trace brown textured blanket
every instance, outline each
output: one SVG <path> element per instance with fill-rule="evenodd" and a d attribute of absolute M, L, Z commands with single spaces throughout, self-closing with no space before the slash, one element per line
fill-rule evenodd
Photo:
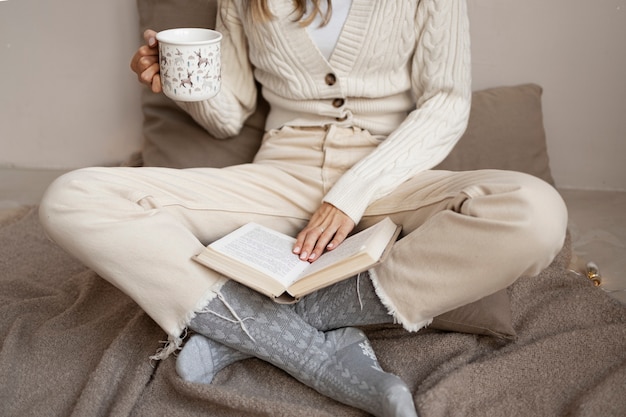
<path fill-rule="evenodd" d="M 211 385 L 186 383 L 176 375 L 173 356 L 157 365 L 148 360 L 165 334 L 126 296 L 77 262 L 46 239 L 37 221 L 35 207 L 8 219 L 0 226 L 0 307 L 2 348 L 0 352 L 0 416 L 360 416 L 364 413 L 324 398 L 277 369 L 256 359 L 245 360 L 222 370 Z M 383 367 L 401 376 L 412 387 L 420 416 L 626 416 L 626 308 L 591 285 L 589 281 L 567 271 L 570 251 L 567 244 L 552 265 L 535 278 L 521 278 L 509 289 L 517 340 L 509 341 L 483 336 L 428 330 L 410 334 L 396 327 L 371 328 L 367 330 Z"/>

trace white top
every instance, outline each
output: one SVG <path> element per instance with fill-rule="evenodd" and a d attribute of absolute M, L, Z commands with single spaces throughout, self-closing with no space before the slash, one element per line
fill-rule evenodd
<path fill-rule="evenodd" d="M 326 12 L 328 7 L 327 2 L 323 1 L 320 4 L 322 15 L 317 14 L 313 22 L 307 26 L 307 31 L 312 40 L 313 40 L 324 57 L 329 60 L 334 49 L 349 12 L 353 0 L 334 0 L 332 8 L 331 19 L 325 26 L 321 26 L 323 20 L 323 16 Z M 313 8 L 312 1 L 308 0 L 308 10 L 312 12 Z"/>
<path fill-rule="evenodd" d="M 401 183 L 421 172 L 435 166 L 447 156 L 465 130 L 469 116 L 471 93 L 470 39 L 466 0 L 353 0 L 344 24 L 329 59 L 324 58 L 304 27 L 293 21 L 293 0 L 270 0 L 269 5 L 276 18 L 264 23 L 247 24 L 246 0 L 220 1 L 217 28 L 224 36 L 222 43 L 222 90 L 210 101 L 177 103 L 215 137 L 229 137 L 238 133 L 246 120 L 255 110 L 257 94 L 255 80 L 261 84 L 263 95 L 271 107 L 266 123 L 267 131 L 285 126 L 321 126 L 330 124 L 359 127 L 379 136 L 381 141 L 377 148 L 345 172 L 324 198 L 358 223 L 367 207 L 374 201 L 396 189 Z"/>

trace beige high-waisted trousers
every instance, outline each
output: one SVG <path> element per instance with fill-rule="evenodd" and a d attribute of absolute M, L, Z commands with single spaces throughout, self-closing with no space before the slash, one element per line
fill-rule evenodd
<path fill-rule="evenodd" d="M 74 256 L 134 299 L 176 342 L 190 320 L 214 297 L 226 279 L 191 260 L 205 245 L 252 220 L 294 236 L 304 227 L 324 196 L 343 172 L 377 146 L 378 139 L 359 129 L 330 128 L 285 128 L 267 133 L 254 163 L 221 169 L 203 168 L 182 170 L 162 168 L 85 168 L 63 175 L 48 188 L 40 207 L 40 219 L 50 237 Z M 357 228 L 363 228 L 387 216 L 403 227 L 402 235 L 385 262 L 371 271 L 377 293 L 399 322 L 409 330 L 416 330 L 428 324 L 434 316 L 479 299 L 508 286 L 520 276 L 537 274 L 551 262 L 563 245 L 567 220 L 565 204 L 553 187 L 532 176 L 507 171 L 485 170 L 469 172 L 425 171 L 399 186 L 393 193 L 372 203 Z"/>

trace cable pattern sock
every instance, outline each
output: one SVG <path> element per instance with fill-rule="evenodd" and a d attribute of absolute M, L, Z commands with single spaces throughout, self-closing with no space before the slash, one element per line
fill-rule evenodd
<path fill-rule="evenodd" d="M 199 383 L 210 384 L 218 372 L 227 366 L 235 362 L 251 357 L 252 356 L 243 353 L 214 341 L 199 334 L 190 337 L 179 354 L 176 361 L 176 370 L 179 376 L 185 381 Z"/>
<path fill-rule="evenodd" d="M 317 391 L 336 400 L 378 416 L 416 416 L 411 393 L 402 380 L 396 376 L 385 372 L 381 369 L 365 335 L 358 329 L 346 328 L 323 333 L 309 325 L 297 314 L 292 306 L 278 304 L 258 293 L 233 281 L 229 281 L 222 288 L 217 298 L 210 301 L 206 309 L 191 321 L 190 328 L 214 340 L 232 348 L 270 362 Z"/>
<path fill-rule="evenodd" d="M 375 324 L 394 323 L 394 318 L 382 303 L 375 292 L 374 286 L 366 271 L 358 275 L 321 289 L 304 297 L 294 305 L 297 313 L 308 323 L 319 330 L 328 330 L 351 326 L 359 326 Z"/>
<path fill-rule="evenodd" d="M 306 296 L 294 306 L 296 312 L 309 324 L 319 330 L 330 330 L 350 326 L 387 323 L 393 322 L 393 318 L 379 300 L 368 274 L 365 272 Z M 251 357 L 200 335 L 194 335 L 186 343 L 177 359 L 177 370 L 182 379 L 190 382 L 205 383 L 210 384 L 217 373 L 225 367 L 237 361 Z"/>

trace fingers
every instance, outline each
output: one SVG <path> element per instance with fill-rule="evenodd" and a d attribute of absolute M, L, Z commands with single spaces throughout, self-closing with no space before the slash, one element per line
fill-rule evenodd
<path fill-rule="evenodd" d="M 152 92 L 156 93 L 160 93 L 162 90 L 162 86 L 160 76 L 159 74 L 155 74 L 155 75 L 152 80 L 151 87 Z"/>
<path fill-rule="evenodd" d="M 131 60 L 130 66 L 133 72 L 137 73 L 138 79 L 141 83 L 150 87 L 153 92 L 157 93 L 161 91 L 161 82 L 159 72 L 159 60 L 158 43 L 156 39 L 156 32 L 152 30 L 146 30 L 144 33 L 144 39 L 147 43 L 141 46 L 134 55 Z"/>
<path fill-rule="evenodd" d="M 314 214 L 309 223 L 298 235 L 293 250 L 294 253 L 298 254 L 300 259 L 312 262 L 319 258 L 324 251 L 333 249 L 343 242 L 355 226 L 353 221 L 345 213 L 328 203 L 324 203 Z"/>
<path fill-rule="evenodd" d="M 300 252 L 296 248 L 300 246 L 296 242 L 296 247 L 294 248 L 294 252 L 298 252 L 300 259 L 311 262 L 317 259 L 323 252 L 333 236 L 331 233 L 334 228 L 330 227 L 327 229 L 321 226 L 315 227 L 308 227 L 303 230 L 300 235 L 302 242 Z"/>

